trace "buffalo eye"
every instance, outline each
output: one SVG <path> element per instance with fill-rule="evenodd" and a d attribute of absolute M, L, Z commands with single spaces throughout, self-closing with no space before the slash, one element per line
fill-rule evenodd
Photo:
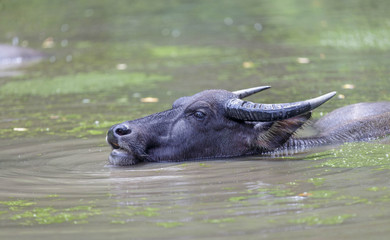
<path fill-rule="evenodd" d="M 205 113 L 200 111 L 195 111 L 193 115 L 196 119 L 201 120 L 205 119 L 206 115 Z"/>

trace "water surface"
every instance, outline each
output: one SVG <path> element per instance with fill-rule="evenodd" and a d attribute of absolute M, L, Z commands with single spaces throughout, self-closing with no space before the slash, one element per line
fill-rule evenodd
<path fill-rule="evenodd" d="M 26 2 L 2 1 L 0 5 L 0 42 L 33 48 L 46 54 L 47 59 L 28 68 L 16 69 L 22 76 L 0 75 L 0 128 L 0 237 L 6 239 L 59 239 L 80 238 L 103 239 L 303 239 L 387 239 L 389 235 L 390 197 L 390 148 L 388 139 L 371 143 L 347 144 L 343 146 L 310 150 L 306 152 L 287 156 L 263 156 L 195 162 L 142 164 L 133 167 L 117 168 L 108 165 L 107 159 L 110 149 L 105 142 L 105 132 L 113 124 L 167 109 L 176 98 L 210 88 L 234 90 L 261 85 L 271 85 L 272 89 L 252 97 L 252 101 L 283 102 L 300 100 L 335 90 L 339 92 L 337 97 L 314 112 L 315 119 L 338 107 L 357 102 L 390 100 L 390 72 L 389 67 L 390 31 L 389 4 L 385 1 L 246 1 L 213 2 L 161 1 L 151 4 L 145 1 L 89 1 L 66 3 L 59 1 L 30 1 Z"/>

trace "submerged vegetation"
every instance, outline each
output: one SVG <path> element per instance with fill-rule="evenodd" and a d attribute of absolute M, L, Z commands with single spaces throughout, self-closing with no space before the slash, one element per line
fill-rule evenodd
<path fill-rule="evenodd" d="M 359 218 L 358 214 L 347 209 L 345 213 L 340 213 L 336 215 L 323 215 L 321 209 L 330 204 L 334 205 L 353 206 L 379 204 L 390 201 L 390 192 L 388 188 L 373 186 L 362 191 L 360 196 L 347 194 L 332 190 L 326 190 L 320 186 L 310 186 L 311 178 L 307 180 L 302 179 L 291 184 L 291 182 L 273 187 L 259 187 L 243 192 L 235 192 L 231 189 L 226 189 L 227 194 L 224 201 L 220 202 L 221 207 L 227 208 L 219 217 L 211 218 L 205 211 L 197 210 L 200 206 L 193 205 L 177 206 L 171 205 L 163 206 L 158 203 L 143 205 L 150 200 L 142 198 L 132 206 L 120 206 L 114 207 L 106 205 L 106 198 L 116 197 L 112 195 L 103 197 L 99 200 L 90 201 L 81 205 L 69 205 L 68 199 L 57 194 L 36 198 L 32 201 L 28 199 L 14 199 L 0 201 L 0 225 L 7 221 L 11 220 L 21 225 L 84 224 L 103 218 L 107 223 L 123 225 L 130 224 L 137 221 L 150 225 L 166 228 L 173 228 L 195 224 L 215 224 L 221 227 L 243 221 L 247 221 L 253 217 L 251 214 L 247 215 L 244 211 L 252 211 L 264 205 L 270 213 L 267 221 L 271 224 L 282 224 L 329 225 L 341 224 L 351 218 Z M 171 216 L 173 212 L 186 212 L 191 210 L 194 219 L 190 222 L 182 220 L 181 214 Z M 377 192 L 377 197 L 370 199 L 366 198 L 368 192 Z M 282 209 L 290 209 L 273 217 L 272 211 L 278 211 Z M 64 207 L 55 207 L 60 204 Z M 306 188 L 306 192 L 301 191 Z M 242 209 L 245 205 L 246 210 Z"/>
<path fill-rule="evenodd" d="M 386 169 L 390 169 L 390 145 L 386 144 L 379 144 L 373 143 L 361 142 L 359 143 L 346 143 L 339 147 L 326 151 L 327 152 L 315 153 L 305 158 L 308 160 L 325 160 L 320 163 L 317 167 L 347 168 L 372 167 L 376 167 L 381 170 Z"/>
<path fill-rule="evenodd" d="M 344 215 L 339 215 L 331 217 L 328 217 L 322 218 L 318 216 L 310 216 L 296 219 L 290 220 L 290 223 L 300 224 L 315 225 L 329 225 L 340 224 L 344 222 L 346 220 L 350 218 L 355 216 L 356 215 L 348 214 L 342 214 Z"/>
<path fill-rule="evenodd" d="M 170 76 L 165 76 L 152 74 L 138 73 L 137 72 L 127 73 L 122 72 L 116 73 L 91 73 L 87 73 L 65 76 L 60 76 L 48 79 L 48 78 L 29 79 L 28 81 L 14 81 L 4 84 L 0 90 L 0 96 L 6 97 L 13 96 L 17 97 L 30 96 L 34 96 L 47 97 L 53 95 L 80 94 L 87 94 L 96 93 L 104 91 L 108 93 L 113 92 L 118 89 L 127 88 L 138 88 L 144 85 L 151 85 L 157 82 L 170 80 Z"/>
<path fill-rule="evenodd" d="M 78 207 L 63 209 L 56 209 L 51 207 L 43 208 L 35 208 L 30 211 L 26 211 L 20 214 L 13 215 L 10 219 L 13 220 L 22 220 L 20 224 L 25 225 L 33 225 L 34 223 L 41 224 L 50 224 L 57 223 L 70 222 L 74 224 L 78 224 L 87 223 L 87 219 L 88 217 L 100 214 L 100 211 L 93 208 L 89 206 L 78 206 Z"/>

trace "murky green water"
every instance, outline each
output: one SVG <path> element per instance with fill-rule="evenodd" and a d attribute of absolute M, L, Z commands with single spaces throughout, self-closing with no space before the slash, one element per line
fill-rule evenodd
<path fill-rule="evenodd" d="M 167 109 L 176 98 L 210 88 L 238 89 L 260 85 L 272 85 L 272 89 L 252 98 L 256 101 L 283 102 L 299 100 L 336 90 L 339 95 L 314 113 L 315 119 L 337 107 L 357 102 L 390 100 L 390 16 L 390 4 L 386 1 L 257 1 L 93 1 L 0 1 L 0 42 L 31 47 L 47 54 L 47 60 L 27 68 L 1 70 L 0 89 L 0 237 L 6 239 L 67 239 L 71 238 L 110 239 L 295 239 L 387 239 L 390 234 L 390 151 L 389 140 L 372 143 L 347 144 L 336 148 L 319 149 L 286 157 L 260 157 L 198 162 L 149 164 L 126 168 L 113 168 L 106 165 L 110 150 L 105 141 L 105 131 L 113 124 Z M 146 103 L 148 96 L 159 102 Z"/>

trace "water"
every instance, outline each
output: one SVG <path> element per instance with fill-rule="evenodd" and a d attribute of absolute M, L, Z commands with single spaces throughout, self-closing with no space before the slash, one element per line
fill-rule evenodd
<path fill-rule="evenodd" d="M 338 91 L 337 97 L 314 112 L 315 119 L 335 108 L 356 102 L 389 100 L 389 37 L 390 33 L 389 4 L 385 1 L 295 1 L 225 1 L 221 3 L 174 1 L 160 1 L 152 6 L 144 1 L 119 1 L 115 3 L 90 1 L 65 5 L 60 1 L 32 1 L 22 4 L 4 0 L 0 5 L 0 42 L 32 47 L 46 53 L 48 59 L 31 67 L 14 70 L 24 74 L 17 76 L 0 74 L 0 141 L 0 238 L 5 239 L 67 239 L 71 238 L 112 239 L 300 239 L 387 239 L 389 235 L 390 195 L 389 175 L 390 165 L 388 140 L 372 143 L 349 144 L 286 156 L 249 157 L 236 159 L 192 162 L 143 164 L 132 167 L 116 168 L 108 165 L 107 159 L 110 149 L 105 142 L 105 131 L 113 124 L 167 109 L 176 98 L 210 88 L 234 90 L 261 85 L 271 85 L 272 89 L 252 97 L 253 101 L 276 102 L 297 101 L 334 90 Z M 152 97 L 159 102 L 145 103 L 145 97 Z"/>

